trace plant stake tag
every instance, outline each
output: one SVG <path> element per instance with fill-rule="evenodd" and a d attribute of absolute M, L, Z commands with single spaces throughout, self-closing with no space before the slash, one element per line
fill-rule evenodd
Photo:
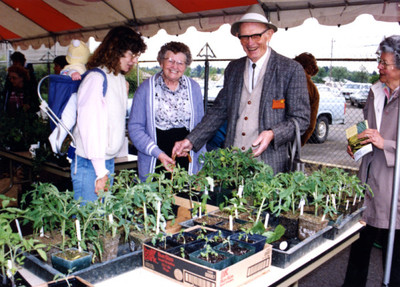
<path fill-rule="evenodd" d="M 305 202 L 304 198 L 301 198 L 299 205 L 300 209 L 300 215 L 303 215 Z"/>
<path fill-rule="evenodd" d="M 18 219 L 15 219 L 15 222 L 17 227 L 18 233 L 20 237 L 21 240 L 23 240 L 23 238 L 21 230 Z"/>
<path fill-rule="evenodd" d="M 239 185 L 238 190 L 238 197 L 241 198 L 242 198 L 243 194 L 244 185 L 243 187 L 243 185 Z"/>
<path fill-rule="evenodd" d="M 43 225 L 40 229 L 40 237 L 44 237 L 44 230 Z"/>
<path fill-rule="evenodd" d="M 321 221 L 324 221 L 325 219 L 325 215 L 324 213 L 321 219 Z"/>
<path fill-rule="evenodd" d="M 233 231 L 233 219 L 232 215 L 229 215 L 229 230 L 232 231 Z"/>
<path fill-rule="evenodd" d="M 346 206 L 345 210 L 347 211 L 349 206 L 349 201 L 347 198 L 346 202 Z"/>
<path fill-rule="evenodd" d="M 202 217 L 202 209 L 200 205 L 199 208 L 199 213 L 198 211 L 199 215 L 200 220 Z"/>
<path fill-rule="evenodd" d="M 81 238 L 80 223 L 78 219 L 76 219 L 75 222 L 76 227 L 76 231 L 78 243 L 78 249 L 80 253 L 82 250 L 80 244 Z"/>
<path fill-rule="evenodd" d="M 237 220 L 238 217 L 238 213 L 237 206 L 238 205 L 234 204 L 235 212 L 235 217 Z"/>
<path fill-rule="evenodd" d="M 7 272 L 7 277 L 9 277 L 11 279 L 13 275 L 12 274 L 12 265 L 13 265 L 11 260 L 7 260 L 7 270 L 6 274 Z"/>
<path fill-rule="evenodd" d="M 209 177 L 206 177 L 206 179 L 208 183 L 210 186 L 210 191 L 213 192 L 214 190 L 214 182 L 213 178 Z"/>
<path fill-rule="evenodd" d="M 266 213 L 264 225 L 265 229 L 267 229 L 268 228 L 269 214 L 270 213 Z"/>

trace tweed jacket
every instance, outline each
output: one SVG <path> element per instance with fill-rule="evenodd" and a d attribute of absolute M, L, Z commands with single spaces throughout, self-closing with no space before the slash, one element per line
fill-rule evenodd
<path fill-rule="evenodd" d="M 383 150 L 377 148 L 373 145 L 373 151 L 365 155 L 362 160 L 358 175 L 362 182 L 367 182 L 370 186 L 374 194 L 373 197 L 368 191 L 365 195 L 364 205 L 368 206 L 363 215 L 363 220 L 368 224 L 374 227 L 388 229 L 389 227 L 391 204 L 393 184 L 393 178 L 395 166 L 398 112 L 399 90 L 385 106 L 383 110 L 380 128 L 380 133 L 384 140 L 384 146 Z M 378 85 L 382 84 L 379 82 L 372 86 L 364 109 L 364 118 L 368 120 L 369 129 L 377 129 L 376 118 L 375 114 L 374 103 L 379 96 L 385 96 Z M 400 229 L 400 196 L 397 206 L 396 229 Z"/>
<path fill-rule="evenodd" d="M 259 109 L 259 132 L 271 129 L 274 133 L 274 138 L 267 149 L 261 154 L 261 159 L 272 167 L 275 173 L 288 170 L 288 143 L 294 139 L 295 131 L 294 123 L 290 119 L 295 118 L 298 122 L 302 133 L 306 130 L 309 124 L 310 111 L 309 98 L 304 70 L 300 64 L 271 50 L 271 54 L 265 72 Z M 201 148 L 214 134 L 217 129 L 227 120 L 228 122 L 227 133 L 224 146 L 229 147 L 233 145 L 242 91 L 244 84 L 244 75 L 247 57 L 243 57 L 230 63 L 225 70 L 224 79 L 224 85 L 217 97 L 212 108 L 208 109 L 207 114 L 200 123 L 186 138 L 192 143 L 195 151 Z"/>

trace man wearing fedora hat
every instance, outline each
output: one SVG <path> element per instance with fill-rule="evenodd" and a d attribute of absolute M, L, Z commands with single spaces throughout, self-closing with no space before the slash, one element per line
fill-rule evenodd
<path fill-rule="evenodd" d="M 186 156 L 191 149 L 197 151 L 209 140 L 220 126 L 227 120 L 228 124 L 224 147 L 235 146 L 244 151 L 252 147 L 254 156 L 259 158 L 272 167 L 275 173 L 289 170 L 289 164 L 287 152 L 289 142 L 293 140 L 295 135 L 295 125 L 292 119 L 296 119 L 302 133 L 306 130 L 309 124 L 310 107 L 305 74 L 301 65 L 296 62 L 277 53 L 269 47 L 269 42 L 278 28 L 268 21 L 263 10 L 260 5 L 251 5 L 242 18 L 231 25 L 231 33 L 238 38 L 247 56 L 230 62 L 225 71 L 224 84 L 213 105 L 199 124 L 183 141 L 176 142 L 172 154 L 179 156 Z"/>

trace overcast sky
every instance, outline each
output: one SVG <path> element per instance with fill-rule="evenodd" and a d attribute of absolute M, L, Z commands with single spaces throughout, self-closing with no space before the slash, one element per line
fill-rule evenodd
<path fill-rule="evenodd" d="M 270 45 L 277 52 L 291 58 L 303 52 L 310 52 L 317 58 L 330 58 L 332 53 L 333 58 L 374 58 L 378 45 L 382 40 L 384 36 L 390 36 L 396 34 L 400 34 L 400 27 L 398 23 L 376 22 L 371 15 L 360 15 L 353 23 L 339 27 L 335 26 L 325 26 L 318 24 L 317 20 L 313 19 L 307 19 L 302 25 L 288 30 L 280 29 L 273 35 Z M 191 50 L 194 59 L 199 59 L 198 54 L 207 41 L 217 58 L 238 58 L 245 55 L 238 39 L 230 34 L 230 25 L 224 24 L 218 31 L 212 32 L 199 32 L 193 27 L 189 28 L 185 34 L 177 36 L 173 35 L 168 35 L 164 30 L 160 30 L 158 34 L 146 40 L 148 48 L 146 52 L 141 56 L 139 60 L 155 60 L 160 47 L 165 43 L 169 41 L 181 41 L 188 45 Z M 339 62 L 332 65 L 345 66 L 350 70 L 359 70 L 360 66 L 364 65 L 369 72 L 376 71 L 377 64 L 373 62 L 365 63 L 358 62 L 349 64 Z M 217 62 L 210 65 L 224 67 L 228 63 L 221 63 Z M 318 62 L 319 66 L 330 66 L 330 62 Z M 198 65 L 197 61 L 190 66 L 194 67 Z M 155 63 L 148 66 L 155 66 Z"/>

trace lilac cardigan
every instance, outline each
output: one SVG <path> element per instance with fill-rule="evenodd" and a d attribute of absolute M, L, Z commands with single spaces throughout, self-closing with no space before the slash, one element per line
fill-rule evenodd
<path fill-rule="evenodd" d="M 154 109 L 155 85 L 155 79 L 161 75 L 158 73 L 141 84 L 136 91 L 133 99 L 128 128 L 130 138 L 138 151 L 138 165 L 139 177 L 142 181 L 146 180 L 148 174 L 154 172 L 158 156 L 162 151 L 157 145 Z M 191 108 L 190 132 L 200 122 L 204 114 L 202 95 L 199 84 L 187 77 L 183 76 L 188 83 L 189 97 Z M 189 164 L 189 174 L 195 174 L 200 170 L 201 166 L 198 161 L 199 155 L 205 151 L 205 145 L 197 152 L 191 151 L 192 163 Z"/>

